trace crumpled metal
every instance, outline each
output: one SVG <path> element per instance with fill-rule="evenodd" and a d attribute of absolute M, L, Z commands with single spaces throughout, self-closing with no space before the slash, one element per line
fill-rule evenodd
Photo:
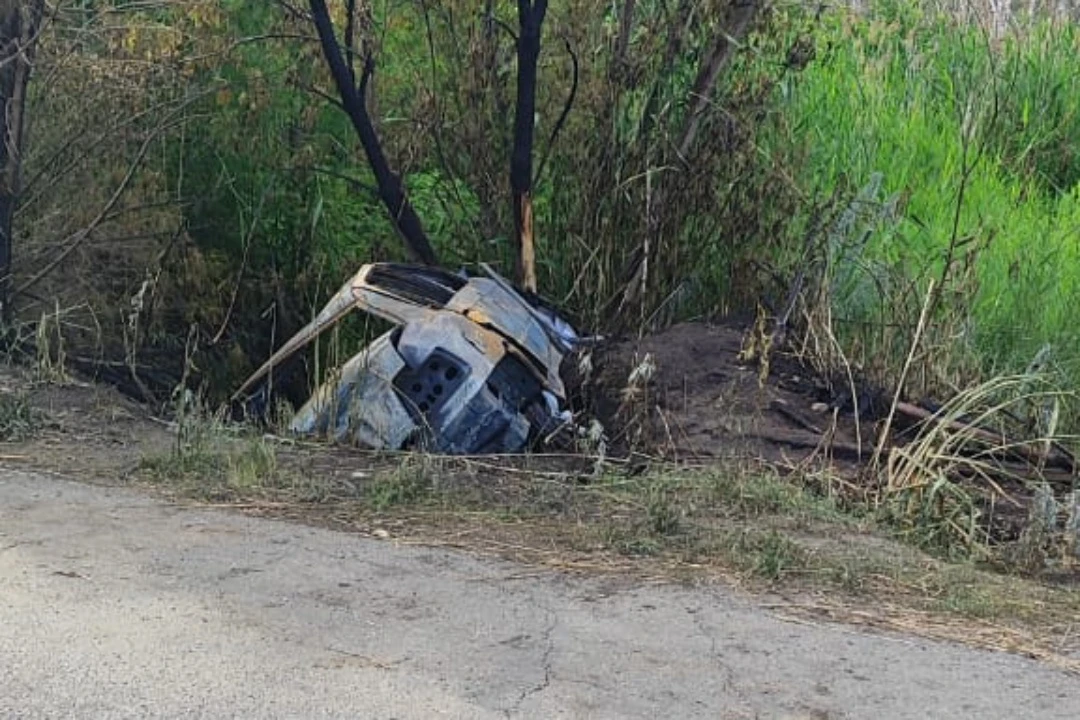
<path fill-rule="evenodd" d="M 290 428 L 296 433 L 374 449 L 422 448 L 449 454 L 513 453 L 572 421 L 560 372 L 562 360 L 582 342 L 574 328 L 553 309 L 527 299 L 499 275 L 484 265 L 485 276 L 466 277 L 439 269 L 391 263 L 367 264 L 346 283 L 313 321 L 282 346 L 236 393 L 241 396 L 273 368 L 356 308 L 394 323 L 396 327 L 365 347 L 329 377 L 294 415 Z"/>

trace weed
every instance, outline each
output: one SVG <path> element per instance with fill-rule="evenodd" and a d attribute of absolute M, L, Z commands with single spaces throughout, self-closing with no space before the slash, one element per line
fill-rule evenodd
<path fill-rule="evenodd" d="M 18 441 L 23 440 L 34 434 L 40 426 L 42 419 L 40 414 L 33 406 L 25 393 L 17 392 L 1 392 L 0 397 L 0 441 Z"/>
<path fill-rule="evenodd" d="M 1039 478 L 1067 438 L 1059 434 L 1057 421 L 1039 422 L 1039 408 L 1052 407 L 1055 418 L 1060 409 L 1075 404 L 1072 394 L 1056 390 L 1045 377 L 1035 374 L 997 377 L 958 393 L 936 413 L 915 429 L 915 441 L 892 449 L 883 471 L 885 485 L 879 499 L 880 517 L 921 546 L 954 556 L 990 557 L 993 551 L 984 508 L 1001 499 L 1016 503 L 1010 488 L 1024 489 L 1031 482 L 1028 478 Z M 1027 529 L 1012 553 L 1012 561 L 1032 568 L 1046 552 L 1050 539 L 1068 541 L 1057 529 L 1057 503 L 1046 482 L 1036 485 Z"/>
<path fill-rule="evenodd" d="M 684 510 L 680 505 L 674 492 L 662 481 L 650 484 L 646 492 L 645 500 L 646 520 L 648 529 L 656 535 L 665 536 L 673 535 L 679 532 L 684 514 Z"/>
<path fill-rule="evenodd" d="M 274 447 L 262 437 L 254 437 L 247 440 L 238 451 L 229 452 L 226 457 L 226 482 L 229 487 L 239 491 L 249 490 L 273 485 L 278 473 L 277 459 Z"/>
<path fill-rule="evenodd" d="M 790 574 L 806 572 L 809 557 L 806 551 L 789 537 L 776 529 L 766 531 L 756 528 L 746 528 L 735 536 L 732 551 L 733 559 L 737 565 L 751 572 L 756 576 L 771 581 L 777 581 Z"/>
<path fill-rule="evenodd" d="M 63 316 L 58 299 L 55 299 L 55 310 L 51 313 L 43 313 L 37 325 L 36 340 L 37 357 L 34 363 L 34 372 L 37 379 L 43 382 L 61 384 L 67 383 L 70 379 L 67 373 L 66 364 L 67 357 L 63 327 Z"/>
<path fill-rule="evenodd" d="M 851 523 L 854 519 L 851 515 L 841 512 L 833 500 L 815 493 L 802 485 L 795 479 L 783 479 L 772 470 L 761 468 L 756 470 L 736 469 L 721 469 L 713 470 L 696 479 L 701 485 L 704 496 L 709 504 L 721 506 L 736 514 L 746 517 L 757 517 L 780 514 L 798 521 L 817 521 Z"/>
<path fill-rule="evenodd" d="M 989 589 L 981 586 L 977 581 L 951 583 L 946 588 L 945 594 L 934 602 L 940 608 L 959 615 L 976 618 L 992 618 L 1000 613 L 1000 600 L 994 597 Z"/>
<path fill-rule="evenodd" d="M 154 479 L 166 483 L 203 486 L 209 483 L 219 484 L 226 471 L 226 459 L 223 454 L 202 448 L 188 448 L 181 452 L 174 451 L 167 453 L 151 455 L 141 458 L 140 467 Z"/>
<path fill-rule="evenodd" d="M 284 478 L 278 466 L 276 451 L 269 442 L 258 436 L 245 438 L 232 435 L 215 435 L 205 431 L 199 434 L 199 443 L 186 443 L 167 453 L 144 457 L 139 465 L 152 479 L 169 485 L 172 489 L 203 499 L 223 500 L 249 496 L 283 487 Z"/>
<path fill-rule="evenodd" d="M 613 545 L 623 555 L 648 557 L 660 554 L 664 548 L 664 543 L 660 540 L 654 537 L 647 535 L 635 535 L 631 534 L 624 537 Z"/>
<path fill-rule="evenodd" d="M 379 476 L 371 485 L 368 491 L 368 500 L 371 506 L 379 512 L 395 507 L 415 504 L 429 499 L 435 489 L 435 482 L 438 465 L 431 456 L 421 455 L 405 457 L 393 472 Z"/>
<path fill-rule="evenodd" d="M 970 493 L 943 475 L 887 494 L 879 516 L 884 525 L 893 527 L 903 537 L 924 549 L 940 551 L 951 557 L 964 557 L 981 548 L 979 529 L 981 513 Z"/>
<path fill-rule="evenodd" d="M 830 582 L 850 594 L 858 594 L 865 591 L 867 574 L 866 567 L 858 561 L 841 560 L 827 570 L 827 576 Z"/>
<path fill-rule="evenodd" d="M 176 409 L 176 439 L 170 452 L 144 457 L 139 465 L 152 478 L 189 494 L 208 499 L 226 499 L 280 487 L 283 483 L 274 445 L 260 435 L 243 435 L 225 423 L 221 414 L 208 412 L 195 396 L 185 390 L 178 394 Z"/>

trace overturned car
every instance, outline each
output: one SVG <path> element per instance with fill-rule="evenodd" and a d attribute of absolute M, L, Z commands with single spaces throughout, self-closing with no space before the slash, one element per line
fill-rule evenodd
<path fill-rule="evenodd" d="M 309 324 L 288 341 L 244 383 L 233 398 L 240 398 L 282 361 L 302 348 L 353 309 L 366 311 L 397 325 L 349 360 L 295 414 L 290 429 L 298 434 L 315 435 L 374 449 L 424 448 L 450 454 L 519 452 L 531 442 L 567 427 L 570 421 L 560 367 L 564 358 L 581 342 L 575 330 L 550 308 L 527 299 L 487 266 L 483 266 L 486 276 L 469 278 L 440 269 L 390 263 L 366 264 Z"/>

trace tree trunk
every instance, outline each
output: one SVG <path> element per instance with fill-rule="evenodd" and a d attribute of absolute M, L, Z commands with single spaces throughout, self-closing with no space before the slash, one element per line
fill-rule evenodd
<path fill-rule="evenodd" d="M 33 52 L 41 22 L 44 0 L 0 0 L 0 235 L 0 319 L 6 325 L 12 318 L 12 297 L 13 222 L 20 195 L 24 123 L 27 87 L 31 72 Z"/>
<path fill-rule="evenodd" d="M 532 187 L 532 156 L 535 121 L 535 100 L 538 58 L 540 53 L 542 24 L 547 10 L 547 0 L 518 0 L 519 22 L 519 34 L 517 42 L 517 82 L 513 150 L 511 159 L 510 176 L 515 224 L 514 245 L 516 260 L 515 277 L 520 286 L 532 293 L 537 289 L 535 262 L 535 240 L 533 228 Z"/>

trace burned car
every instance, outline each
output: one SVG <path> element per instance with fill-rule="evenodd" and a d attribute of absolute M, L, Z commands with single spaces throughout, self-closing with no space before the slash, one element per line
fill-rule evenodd
<path fill-rule="evenodd" d="M 302 348 L 355 308 L 396 324 L 337 370 L 293 416 L 291 431 L 375 449 L 423 448 L 447 454 L 498 453 L 518 452 L 535 440 L 566 426 L 571 421 L 559 365 L 580 341 L 574 329 L 550 308 L 527 298 L 487 266 L 482 266 L 487 276 L 469 277 L 438 269 L 391 263 L 366 264 L 331 300 L 315 319 L 288 341 L 243 384 L 234 397 L 241 397 L 282 361 Z"/>

